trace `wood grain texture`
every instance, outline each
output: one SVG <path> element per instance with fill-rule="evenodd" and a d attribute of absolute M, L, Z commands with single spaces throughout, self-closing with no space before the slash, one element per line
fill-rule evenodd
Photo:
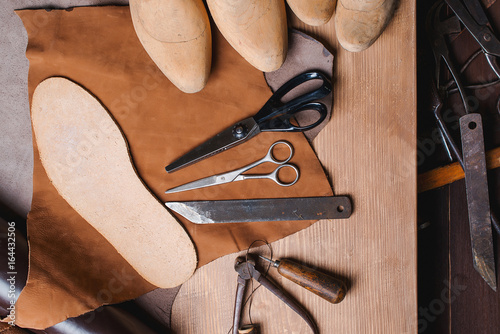
<path fill-rule="evenodd" d="M 423 192 L 440 187 L 464 178 L 464 173 L 459 163 L 455 162 L 448 165 L 434 169 L 419 175 L 418 178 L 418 193 Z M 488 170 L 500 167 L 500 146 L 486 152 L 486 162 Z"/>
<path fill-rule="evenodd" d="M 415 0 L 402 0 L 393 19 L 380 39 L 363 53 L 349 53 L 340 48 L 336 40 L 332 19 L 326 26 L 309 27 L 292 18 L 291 25 L 310 34 L 335 51 L 334 106 L 332 120 L 312 143 L 330 178 L 336 194 L 348 194 L 353 197 L 354 211 L 349 220 L 323 220 L 302 231 L 272 244 L 275 257 L 295 259 L 349 280 L 349 289 L 345 298 L 340 304 L 333 305 L 271 271 L 271 276 L 306 307 L 315 319 L 322 333 L 417 333 L 416 236 L 416 89 Z M 190 280 L 181 287 L 173 307 L 172 326 L 176 333 L 227 333 L 231 327 L 237 277 L 232 265 L 236 256 L 232 254 L 219 259 L 199 269 Z M 260 325 L 261 333 L 310 333 L 306 324 L 284 304 L 263 287 L 256 292 L 252 308 L 252 320 Z M 246 314 L 242 323 L 249 323 Z"/>

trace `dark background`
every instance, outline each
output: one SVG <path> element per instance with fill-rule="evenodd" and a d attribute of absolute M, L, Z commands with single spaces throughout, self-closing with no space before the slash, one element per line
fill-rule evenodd
<path fill-rule="evenodd" d="M 418 271 L 419 333 L 500 333 L 500 292 L 494 292 L 474 269 L 471 250 L 465 187 L 464 179 L 449 185 L 419 194 L 418 201 L 419 229 L 418 236 Z M 425 26 L 427 12 L 435 1 L 417 1 L 417 24 L 418 122 L 418 150 L 424 159 L 419 160 L 418 174 L 449 163 L 448 159 L 442 144 L 432 139 L 432 133 L 437 130 L 431 107 L 431 88 L 435 63 Z M 488 88 L 487 95 L 484 89 L 477 92 L 471 89 L 466 90 L 468 95 L 487 97 L 479 101 L 478 112 L 482 113 L 485 135 L 485 149 L 489 150 L 500 145 L 500 119 L 497 103 L 500 92 L 500 84 L 494 84 Z M 466 30 L 452 36 L 448 39 L 451 56 L 457 69 L 461 68 L 467 58 L 480 47 Z M 461 75 L 465 85 L 497 80 L 481 53 Z M 500 170 L 497 168 L 488 172 L 491 211 L 500 216 Z M 487 11 L 495 32 L 500 32 L 500 2 L 496 1 Z M 458 115 L 463 114 L 463 108 L 456 92 L 445 101 L 445 108 L 451 107 Z M 498 246 L 500 239 L 494 231 L 494 239 L 498 278 L 499 258 Z M 442 73 L 441 78 L 449 78 L 449 73 Z"/>

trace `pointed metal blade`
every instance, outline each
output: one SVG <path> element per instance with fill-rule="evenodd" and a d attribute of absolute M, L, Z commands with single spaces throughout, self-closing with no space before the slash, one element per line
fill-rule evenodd
<path fill-rule="evenodd" d="M 181 192 L 196 189 L 202 188 L 210 186 L 217 184 L 219 184 L 217 181 L 217 176 L 212 176 L 201 179 L 181 185 L 165 191 L 165 195 L 166 194 Z"/>
<path fill-rule="evenodd" d="M 164 203 L 167 207 L 194 223 L 199 224 L 224 223 L 251 222 L 268 221 L 288 221 L 307 220 L 330 219 L 342 219 L 350 217 L 352 208 L 351 202 L 349 198 L 345 196 L 334 196 L 332 197 L 309 197 L 295 198 L 261 199 L 231 200 L 213 201 L 171 202 Z"/>
<path fill-rule="evenodd" d="M 481 115 L 477 113 L 471 113 L 460 118 L 460 126 L 464 166 L 468 210 L 471 242 L 474 266 L 491 288 L 496 292 L 496 276 L 492 234 L 490 209 L 484 146 L 484 141 Z"/>
<path fill-rule="evenodd" d="M 229 127 L 182 156 L 164 168 L 169 173 L 224 151 L 237 145 L 251 138 L 260 132 L 258 125 L 252 117 L 250 117 Z"/>

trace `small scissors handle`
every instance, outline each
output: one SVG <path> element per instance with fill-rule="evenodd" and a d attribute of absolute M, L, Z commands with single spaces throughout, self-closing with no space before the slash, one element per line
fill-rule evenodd
<path fill-rule="evenodd" d="M 251 164 L 241 168 L 237 172 L 239 175 L 233 181 L 238 181 L 248 179 L 270 179 L 277 183 L 278 185 L 283 186 L 290 186 L 294 184 L 298 181 L 300 173 L 297 167 L 291 164 L 286 164 L 292 157 L 294 152 L 291 144 L 285 141 L 277 141 L 271 145 L 267 153 L 263 158 L 258 160 Z M 248 174 L 244 175 L 243 173 L 265 162 L 269 162 L 280 165 L 273 172 L 266 174 Z M 279 175 L 280 170 L 285 167 L 293 169 L 295 171 L 296 177 L 292 182 L 284 182 L 280 180 Z M 276 158 L 273 152 L 274 147 L 281 144 L 286 146 L 289 148 L 290 152 L 287 158 L 280 160 Z"/>
<path fill-rule="evenodd" d="M 305 131 L 315 127 L 324 121 L 327 115 L 327 110 L 324 104 L 312 101 L 320 99 L 331 93 L 332 89 L 330 81 L 321 72 L 305 72 L 293 78 L 280 87 L 253 118 L 257 123 L 261 131 L 283 131 L 288 132 Z M 315 110 L 319 115 L 319 119 L 314 123 L 303 126 L 296 126 L 289 121 L 295 114 L 306 110 Z M 283 102 L 283 98 L 289 93 L 298 87 L 304 85 L 311 80 L 321 80 L 321 85 L 320 87 L 294 98 L 287 102 Z"/>
<path fill-rule="evenodd" d="M 274 171 L 268 174 L 257 174 L 239 175 L 234 181 L 244 180 L 249 179 L 268 179 L 272 180 L 281 186 L 286 187 L 294 185 L 298 181 L 300 173 L 297 167 L 291 164 L 283 164 L 278 166 Z M 280 180 L 279 175 L 279 171 L 283 168 L 292 168 L 295 172 L 296 176 L 294 180 L 290 182 L 284 182 Z"/>

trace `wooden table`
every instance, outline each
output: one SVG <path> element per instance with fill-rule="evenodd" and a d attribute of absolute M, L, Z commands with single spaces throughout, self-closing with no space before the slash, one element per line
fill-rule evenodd
<path fill-rule="evenodd" d="M 355 210 L 349 220 L 322 220 L 307 229 L 272 244 L 275 258 L 293 258 L 348 279 L 350 288 L 344 302 L 334 306 L 273 273 L 273 278 L 305 306 L 315 319 L 322 333 L 417 333 L 416 180 L 416 35 L 415 0 L 401 0 L 394 17 L 381 38 L 365 52 L 349 53 L 342 49 L 336 40 L 333 19 L 322 27 L 310 27 L 301 23 L 289 13 L 292 25 L 323 42 L 335 54 L 334 106 L 332 120 L 312 144 L 331 180 L 335 194 L 351 194 Z M 232 266 L 236 255 L 232 254 L 218 259 L 199 269 L 191 279 L 182 286 L 173 306 L 172 327 L 176 333 L 226 333 L 231 329 L 237 276 Z M 261 287 L 256 293 L 252 308 L 252 321 L 260 325 L 261 333 L 310 333 L 305 322 L 266 289 Z M 246 308 L 244 322 L 249 323 Z"/>

